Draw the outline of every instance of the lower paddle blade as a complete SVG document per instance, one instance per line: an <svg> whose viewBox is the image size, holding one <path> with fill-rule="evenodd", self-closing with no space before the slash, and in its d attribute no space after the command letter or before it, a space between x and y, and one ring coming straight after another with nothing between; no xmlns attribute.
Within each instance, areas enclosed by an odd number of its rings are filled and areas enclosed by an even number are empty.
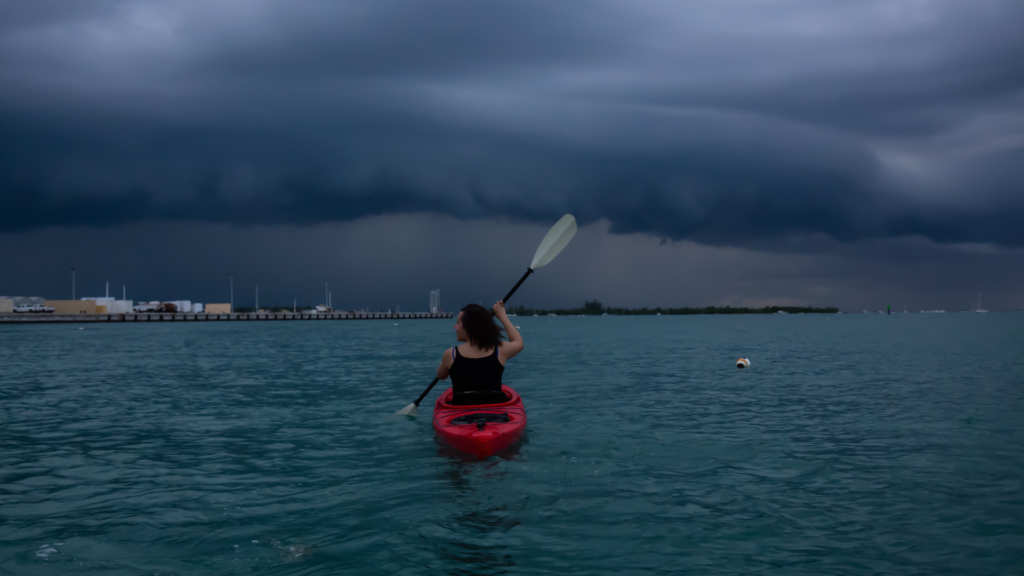
<svg viewBox="0 0 1024 576"><path fill-rule="evenodd" d="M414 403L412 403L397 412L396 411L396 415L416 416L418 406Z"/></svg>

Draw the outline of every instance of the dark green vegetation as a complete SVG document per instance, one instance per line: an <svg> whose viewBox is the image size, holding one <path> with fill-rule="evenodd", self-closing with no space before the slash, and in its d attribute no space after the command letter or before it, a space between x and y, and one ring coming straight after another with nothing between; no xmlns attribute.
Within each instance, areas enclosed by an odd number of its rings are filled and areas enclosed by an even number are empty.
<svg viewBox="0 0 1024 576"><path fill-rule="evenodd" d="M728 306L722 307L709 306L701 308L645 308L635 309L606 307L601 303L595 300L585 302L584 307L571 309L537 309L511 306L510 311L522 316L537 315L600 315L604 314L613 315L682 315L715 314L775 314L781 312L792 314L814 313L821 314L833 314L839 312L838 308L832 307L819 308L811 307L777 306L768 306L761 308L732 307Z"/></svg>

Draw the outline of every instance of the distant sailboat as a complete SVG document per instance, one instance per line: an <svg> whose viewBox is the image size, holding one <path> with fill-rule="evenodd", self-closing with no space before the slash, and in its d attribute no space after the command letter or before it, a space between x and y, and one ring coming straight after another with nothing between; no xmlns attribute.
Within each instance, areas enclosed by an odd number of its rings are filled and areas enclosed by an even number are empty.
<svg viewBox="0 0 1024 576"><path fill-rule="evenodd" d="M979 291L978 308L974 311L977 313L988 313L988 310L982 308L982 295Z"/></svg>

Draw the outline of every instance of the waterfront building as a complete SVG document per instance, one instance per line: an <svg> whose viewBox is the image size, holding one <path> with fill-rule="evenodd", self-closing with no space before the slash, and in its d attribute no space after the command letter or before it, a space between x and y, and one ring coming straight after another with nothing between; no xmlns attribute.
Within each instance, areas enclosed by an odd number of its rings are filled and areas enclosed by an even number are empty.
<svg viewBox="0 0 1024 576"><path fill-rule="evenodd" d="M10 297L13 301L14 307L33 306L43 306L45 302L45 298L41 297L12 296L14 297Z"/></svg>
<svg viewBox="0 0 1024 576"><path fill-rule="evenodd" d="M54 308L54 314L97 314L95 301L91 300L45 300L43 305Z"/></svg>
<svg viewBox="0 0 1024 576"><path fill-rule="evenodd" d="M191 301L183 300L178 301L168 301L163 304L171 304L175 306L175 311L179 313L191 313L193 310Z"/></svg>
<svg viewBox="0 0 1024 576"><path fill-rule="evenodd" d="M123 300L119 300L109 297L98 297L94 298L83 298L80 300L94 302L96 308L95 313L131 313L133 310L133 301Z"/></svg>

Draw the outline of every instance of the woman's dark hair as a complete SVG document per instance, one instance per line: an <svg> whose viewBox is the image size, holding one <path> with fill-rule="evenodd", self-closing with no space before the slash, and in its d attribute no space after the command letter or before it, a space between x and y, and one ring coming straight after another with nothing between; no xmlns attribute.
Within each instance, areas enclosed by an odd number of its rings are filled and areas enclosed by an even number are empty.
<svg viewBox="0 0 1024 576"><path fill-rule="evenodd" d="M462 309L462 325L468 337L469 342L480 348L487 349L496 347L502 339L502 329L494 322L491 311L477 304L469 304Z"/></svg>

